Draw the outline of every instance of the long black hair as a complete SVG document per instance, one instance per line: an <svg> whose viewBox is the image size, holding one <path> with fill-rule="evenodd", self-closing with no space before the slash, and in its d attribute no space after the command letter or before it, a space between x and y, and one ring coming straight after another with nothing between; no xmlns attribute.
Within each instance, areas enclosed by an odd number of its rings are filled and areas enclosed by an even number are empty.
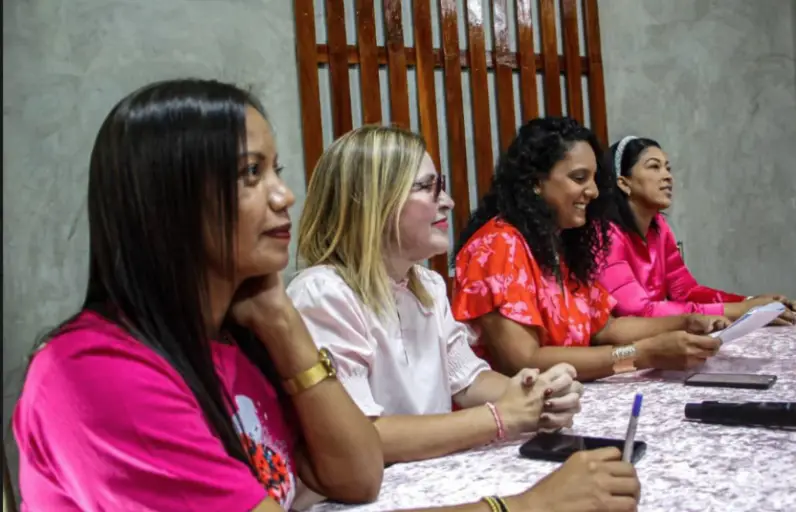
<svg viewBox="0 0 796 512"><path fill-rule="evenodd" d="M461 233L456 250L457 254L477 230L494 217L499 217L512 225L522 234L542 271L549 275L557 275L556 255L559 247L572 279L580 284L587 285L592 282L597 271L598 261L607 251L607 223L604 219L613 182L610 173L601 164L603 149L592 131L568 117L547 117L534 119L521 127L517 136L499 159L490 188L471 217L467 227ZM552 211L543 198L534 192L534 187L549 176L552 169L577 142L586 142L591 146L597 158L598 167L595 179L600 195L587 206L587 223L583 226L559 231Z"/></svg>
<svg viewBox="0 0 796 512"><path fill-rule="evenodd" d="M231 277L234 268L233 241L238 209L238 160L241 146L246 144L245 108L253 107L265 115L262 106L252 95L234 86L214 81L187 79L154 83L131 93L112 109L99 130L91 156L88 192L90 240L89 281L82 309L97 312L126 331L160 355L182 376L194 395L206 419L230 456L247 463L256 476L254 467L235 430L229 410L235 410L231 397L224 389L212 361L210 339L218 333L209 333L205 320L208 309L208 242L210 238L222 247L223 264ZM241 349L283 396L274 368L264 346L249 332L233 325L227 325ZM72 318L50 333L43 341L81 326Z"/></svg>
<svg viewBox="0 0 796 512"><path fill-rule="evenodd" d="M649 138L633 138L624 145L619 163L619 169L617 169L616 154L621 140L611 146L604 156L604 166L617 176L631 177L632 169L639 160L642 153L649 147L661 148L658 142ZM641 239L645 238L639 227L634 214L630 206L628 195L615 184L612 196L611 206L608 211L608 219L626 233L638 235ZM652 230L659 228L654 218L651 225Z"/></svg>

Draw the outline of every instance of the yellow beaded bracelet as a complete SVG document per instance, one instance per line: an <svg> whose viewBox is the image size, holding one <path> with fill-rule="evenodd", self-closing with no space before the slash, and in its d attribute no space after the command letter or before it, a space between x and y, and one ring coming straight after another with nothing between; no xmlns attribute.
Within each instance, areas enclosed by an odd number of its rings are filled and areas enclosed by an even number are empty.
<svg viewBox="0 0 796 512"><path fill-rule="evenodd" d="M508 506L503 498L496 496L489 496L481 499L488 504L492 512L509 512Z"/></svg>
<svg viewBox="0 0 796 512"><path fill-rule="evenodd" d="M491 512L501 512L499 506L497 502L493 497L489 496L490 497L486 497L482 498L482 501L484 501L489 505Z"/></svg>

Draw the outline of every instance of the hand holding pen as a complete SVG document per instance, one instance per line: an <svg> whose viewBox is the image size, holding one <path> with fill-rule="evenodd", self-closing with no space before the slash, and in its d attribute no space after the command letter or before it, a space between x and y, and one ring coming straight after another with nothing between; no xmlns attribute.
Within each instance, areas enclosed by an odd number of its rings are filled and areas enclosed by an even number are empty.
<svg viewBox="0 0 796 512"><path fill-rule="evenodd" d="M527 491L513 498L516 507L509 503L509 510L539 510L561 512L615 512L637 510L640 494L640 484L633 464L620 461L621 453L615 446L587 451L579 451L569 457L566 462L555 471L544 478Z"/></svg>

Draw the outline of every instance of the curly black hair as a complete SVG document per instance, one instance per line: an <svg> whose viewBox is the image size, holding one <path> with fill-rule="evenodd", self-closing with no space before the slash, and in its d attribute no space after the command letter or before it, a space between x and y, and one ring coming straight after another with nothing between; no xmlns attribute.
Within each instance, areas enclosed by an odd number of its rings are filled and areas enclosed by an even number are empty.
<svg viewBox="0 0 796 512"><path fill-rule="evenodd" d="M613 176L603 163L603 149L593 132L573 119L566 117L535 118L523 125L505 153L500 156L490 189L483 197L478 207L472 214L466 228L461 232L455 253L457 255L474 233L493 218L498 217L514 226L526 240L534 258L546 275L559 275L555 257L560 254L569 271L569 278L580 284L588 286L596 277L599 263L608 251L608 225L606 213L611 201L610 196L615 183ZM553 212L543 199L533 191L534 186L547 178L555 164L562 160L574 144L581 141L589 144L595 152L598 166L595 180L600 196L587 205L587 223L582 227L559 230Z"/></svg>

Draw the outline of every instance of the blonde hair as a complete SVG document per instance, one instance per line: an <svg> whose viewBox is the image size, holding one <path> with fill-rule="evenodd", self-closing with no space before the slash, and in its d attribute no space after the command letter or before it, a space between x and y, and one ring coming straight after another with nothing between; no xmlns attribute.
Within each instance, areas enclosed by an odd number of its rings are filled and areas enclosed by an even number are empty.
<svg viewBox="0 0 796 512"><path fill-rule="evenodd" d="M331 265L363 303L378 315L396 310L385 261L385 249L393 244L401 245L398 230L399 215L408 197L418 169L426 152L425 143L420 135L395 127L365 126L347 133L335 141L323 154L316 165L309 183L299 228L298 247L298 259L304 266ZM413 267L408 275L408 288L424 306L429 307L434 303Z"/></svg>

